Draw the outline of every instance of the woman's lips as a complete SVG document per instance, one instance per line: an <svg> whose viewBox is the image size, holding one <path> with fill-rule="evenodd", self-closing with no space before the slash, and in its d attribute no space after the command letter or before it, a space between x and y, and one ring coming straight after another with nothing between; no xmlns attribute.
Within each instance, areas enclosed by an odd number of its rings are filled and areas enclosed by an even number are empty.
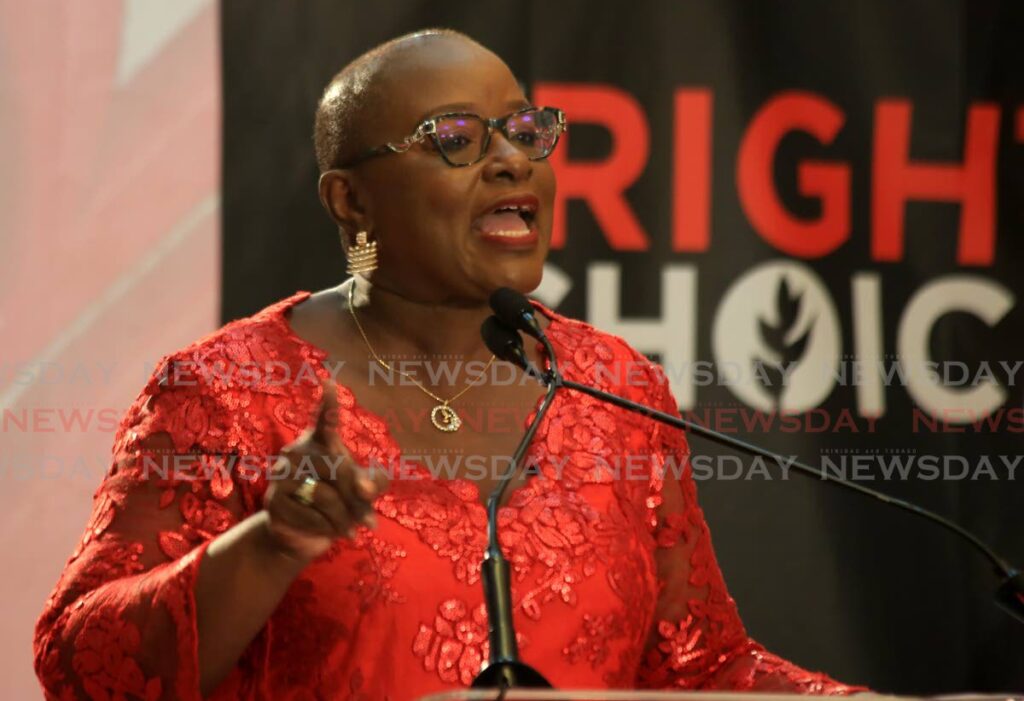
<svg viewBox="0 0 1024 701"><path fill-rule="evenodd" d="M510 211L485 214L473 221L473 228L486 242L505 247L518 248L532 246L538 239L538 233L532 222L528 223L519 213Z"/></svg>

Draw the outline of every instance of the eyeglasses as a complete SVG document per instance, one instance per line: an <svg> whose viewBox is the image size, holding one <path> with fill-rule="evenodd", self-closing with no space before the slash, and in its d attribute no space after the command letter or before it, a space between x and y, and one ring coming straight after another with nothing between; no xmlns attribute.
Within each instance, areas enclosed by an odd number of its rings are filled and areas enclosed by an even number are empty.
<svg viewBox="0 0 1024 701"><path fill-rule="evenodd" d="M448 113L425 119L411 135L399 142L388 143L370 150L340 167L349 168L376 156L406 152L414 145L429 138L448 165L455 167L469 166L483 159L489 148L492 130L499 129L505 138L533 161L544 159L553 151L561 134L568 128L564 114L560 109L549 107L529 107L500 118L487 119L471 113Z"/></svg>

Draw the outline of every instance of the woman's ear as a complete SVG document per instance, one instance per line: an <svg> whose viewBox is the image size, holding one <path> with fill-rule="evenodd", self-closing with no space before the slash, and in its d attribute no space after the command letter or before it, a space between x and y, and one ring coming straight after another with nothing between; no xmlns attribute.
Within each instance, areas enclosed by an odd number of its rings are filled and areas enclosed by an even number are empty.
<svg viewBox="0 0 1024 701"><path fill-rule="evenodd" d="M332 169L322 173L319 180L319 199L333 221L344 231L362 231L371 229L364 202L351 171Z"/></svg>

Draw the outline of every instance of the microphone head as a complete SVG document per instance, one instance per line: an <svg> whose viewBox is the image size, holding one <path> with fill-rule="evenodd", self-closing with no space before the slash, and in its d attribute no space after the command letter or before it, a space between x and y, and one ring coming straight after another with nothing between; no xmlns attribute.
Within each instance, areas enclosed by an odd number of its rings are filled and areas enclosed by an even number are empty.
<svg viewBox="0 0 1024 701"><path fill-rule="evenodd" d="M498 358L512 363L523 369L528 369L528 360L523 347L522 338L518 332L510 328L496 317L492 315L485 320L481 327L481 335L489 350Z"/></svg>
<svg viewBox="0 0 1024 701"><path fill-rule="evenodd" d="M489 298L489 304L499 320L509 327L523 331L537 338L541 338L542 333L534 315L533 307L526 296L508 287L501 287L494 291Z"/></svg>

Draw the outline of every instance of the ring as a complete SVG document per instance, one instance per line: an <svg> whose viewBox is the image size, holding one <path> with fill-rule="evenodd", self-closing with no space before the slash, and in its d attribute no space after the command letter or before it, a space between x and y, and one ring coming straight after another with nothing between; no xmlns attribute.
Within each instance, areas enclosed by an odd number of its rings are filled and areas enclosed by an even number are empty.
<svg viewBox="0 0 1024 701"><path fill-rule="evenodd" d="M292 494L295 499L306 506L312 506L314 502L314 494L319 481L313 477L307 476Z"/></svg>

